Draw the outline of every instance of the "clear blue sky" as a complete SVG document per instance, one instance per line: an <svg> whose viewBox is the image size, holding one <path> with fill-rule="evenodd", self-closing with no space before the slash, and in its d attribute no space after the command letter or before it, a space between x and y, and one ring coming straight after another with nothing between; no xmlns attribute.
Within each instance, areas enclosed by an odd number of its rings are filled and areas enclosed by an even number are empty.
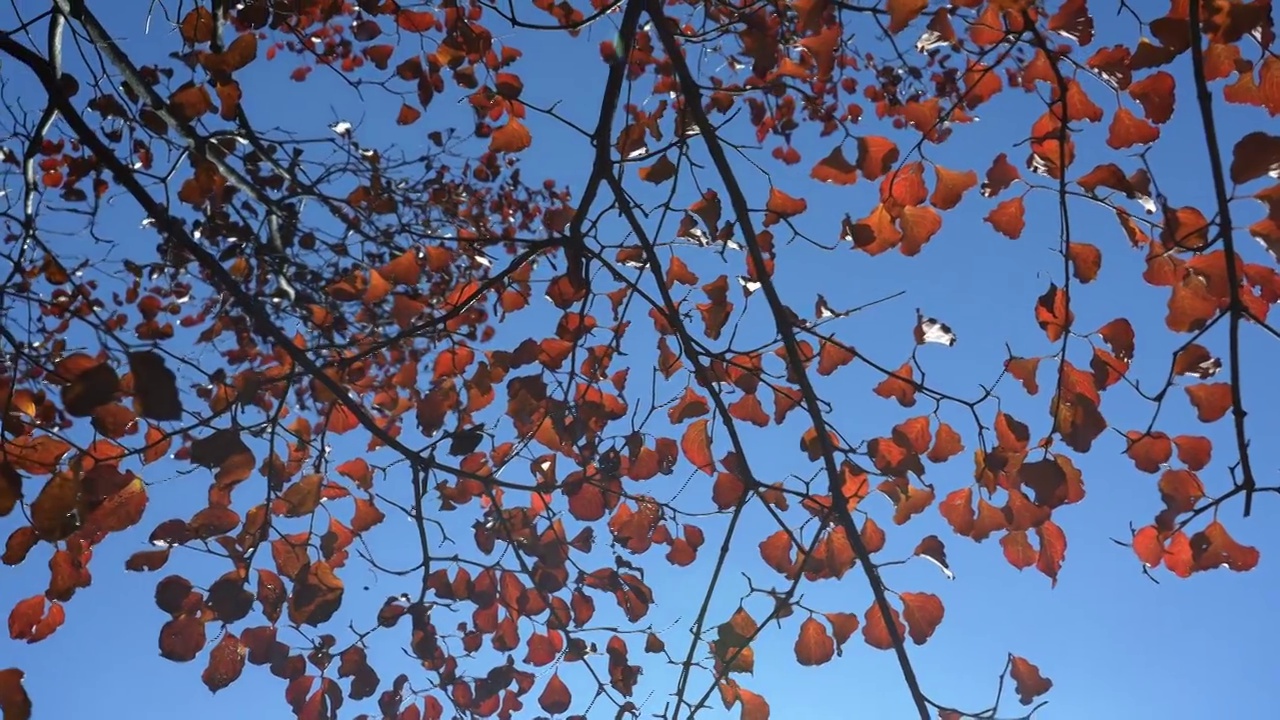
<svg viewBox="0 0 1280 720"><path fill-rule="evenodd" d="M1262 495L1250 520L1241 521L1239 503L1227 504L1221 517L1237 540L1260 548L1263 562L1247 575L1220 570L1181 581L1159 570L1160 585L1148 581L1132 551L1117 544L1161 509L1155 475L1140 474L1122 454L1124 441L1110 428L1086 457L1067 452L1083 472L1089 497L1053 514L1068 536L1067 560L1055 589L1034 569L1020 573L1005 562L995 537L979 545L955 535L933 508L899 529L882 497L863 503L889 535L882 558L906 557L924 534L943 538L956 580L919 560L885 570L894 590L936 593L946 605L946 620L926 645L909 649L925 690L939 702L974 710L989 706L1007 652L1025 656L1056 684L1038 718L1267 718L1280 706L1273 662L1280 632L1274 609L1280 594L1276 504ZM909 356L916 307L948 323L961 338L956 347L927 346L920 353L931 385L970 398L998 375L1005 342L1020 356L1055 352L1035 323L1033 305L1050 281L1061 283L1056 196L1047 188L1027 195L1027 228L1016 242L998 235L982 219L995 204L973 191L943 217L943 229L915 259L892 252L873 258L842 245L831 253L788 238L778 227L778 286L790 306L807 317L819 292L838 310L905 293L826 328L884 366L896 367ZM39 719L99 714L148 720L172 717L211 720L250 711L265 717L287 716L282 682L251 665L234 685L211 698L199 679L205 656L183 666L158 657L155 637L166 616L151 601L155 581L174 571L210 583L225 566L180 549L159 574L125 574L122 565L160 521L196 511L210 476L184 462L165 461L146 468L151 502L142 524L95 549L92 584L67 605L67 622L53 637L31 647L0 640L0 667L21 666ZM792 650L802 611L757 640L755 674L736 679L771 702L774 718L911 717L912 707L891 654L871 649L856 634L835 661L819 668L798 668ZM423 121L406 130L394 127L395 102L375 90L360 99L319 71L304 85L288 81L293 59L259 62L242 74L246 110L259 127L278 126L319 138L335 120L356 121L363 142L401 142L409 154L422 147L425 129L469 125L457 92L436 99ZM1138 332L1132 374L1146 386L1159 384L1179 338L1163 327L1167 291L1140 283L1145 251L1131 249L1111 210L1081 200L1071 204L1072 239L1096 244L1105 258L1099 280L1074 292L1075 329L1084 332L1124 315ZM526 99L590 128L607 68L597 58L596 45L613 34L606 20L577 40L506 30L497 19L487 22L499 41L520 47ZM767 157L776 140L754 155L771 177L740 163L741 180L754 206L763 207L770 183L810 204L796 226L817 241L836 245L842 216L863 217L875 202L878 183L822 187L807 172L835 143L807 129L796 136L803 161L790 169ZM1176 111L1148 159L1170 204L1214 208L1186 54L1170 70L1177 77ZM1035 97L1007 89L943 145L925 148L929 158L948 168L983 171L1000 151L1020 166L1027 147L1013 147L1042 109ZM724 517L696 519L708 541L690 569L667 568L657 548L641 558L658 601L647 619L681 657L724 525ZM1272 343L1248 330L1242 346L1253 463L1262 484L1273 484L1280 459ZM829 419L850 438L884 436L896 422L932 410L925 402L908 411L869 392L878 379L864 366L851 366L820 382L818 389L836 406ZM533 147L521 156L527 181L553 177L579 191L589 169L590 147L555 121L530 111ZM761 563L756 545L772 528L759 509L748 511L708 618L712 626L728 618L746 590L745 573L759 586L783 587L783 580ZM755 471L763 478L810 477L818 468L795 450L807 424L796 411L782 427L746 431ZM344 574L346 597L332 628L341 645L348 620L366 627L385 596L414 591L416 581L376 575L354 558ZM1212 493L1229 489L1227 465L1235 460L1226 420L1204 427L1177 388L1162 409L1159 428L1171 434L1205 434L1215 441L1214 461L1201 475ZM144 27L146 3L105 17L131 54L156 63L179 42L161 15ZM824 612L866 612L872 597L857 569L843 580L801 586L803 605ZM1034 439L1047 433L1052 364L1044 362L1035 398L1007 378L997 391L1004 410L1031 425ZM146 257L155 243L128 202L104 215L102 233L121 244L114 257ZM684 465L638 489L668 500L690 479L676 505L690 511L709 509L709 481ZM388 508L388 520L366 538L383 565L413 564L413 526ZM951 405L941 415L963 433L967 451L948 464L928 468L939 498L971 481L972 423ZM0 609L44 589L47 546L18 568L0 567ZM1105 148L1106 125L1084 125L1070 179L1107 160L1134 171L1137 158ZM653 330L642 307L626 337L637 358L631 376L633 402L647 402ZM644 715L661 712L675 676L671 668L649 663L633 637L632 661L647 665L636 699ZM1153 408L1120 386L1107 391L1102 408L1113 430L1144 428ZM1224 105L1216 95L1224 153L1245 132L1275 126L1264 110ZM705 281L742 272L741 260L684 245L678 254ZM546 337L559 317L550 304L539 299L499 338ZM370 655L386 686L398 671L414 672L397 649L407 629L373 642ZM1136 38L1132 22L1097 3L1098 37L1087 51ZM30 75L5 59L5 100L35 110L39 101ZM762 333L765 307L759 295L751 299L738 331L745 347ZM869 104L858 134L889 135L905 150L916 137L877 123ZM582 713L592 690L580 666L561 669ZM1109 115L1117 102L1102 82L1081 76L1083 87ZM475 507L442 519L465 548ZM364 455L361 432L334 441L335 458ZM667 189L642 187L630 169L627 178L641 202L657 204ZM1249 200L1232 206L1241 227L1261 217L1260 205ZM1240 231L1236 240L1252 262L1275 263ZM599 597L596 625L620 619L607 598ZM1129 2L1147 19L1164 13L1166 2ZM57 237L59 247L92 259L98 247L72 248L75 238ZM1225 352L1225 322L1204 343L1218 354ZM620 239L624 225L610 216L599 234ZM739 120L727 137L750 143L752 129ZM855 18L861 40L879 48L865 18ZM1072 361L1087 367L1085 341L1073 340ZM628 101L653 106L643 79ZM403 498L408 479L392 477L384 490ZM1015 695L1005 692L1002 716L1020 714ZM679 397L680 385L661 385L658 402ZM676 207L696 199L685 177ZM12 6L0 10L0 29L15 25ZM758 619L768 611L757 596L746 605ZM18 526L15 515L0 520L0 537ZM706 717L732 717L713 699ZM612 710L597 703L589 717L612 717ZM536 715L536 692L526 700L526 717ZM741 289L731 283L730 298L742 309ZM678 430L655 426L653 431L678 438ZM1043 189L1052 181L1022 173ZM915 25L900 41L914 43ZM705 171L699 181L719 187Z"/></svg>

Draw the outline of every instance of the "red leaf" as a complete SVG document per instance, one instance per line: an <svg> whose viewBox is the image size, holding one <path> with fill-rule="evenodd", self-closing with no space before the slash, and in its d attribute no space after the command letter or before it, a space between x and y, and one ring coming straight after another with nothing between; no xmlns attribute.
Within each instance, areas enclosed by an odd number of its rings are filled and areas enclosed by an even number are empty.
<svg viewBox="0 0 1280 720"><path fill-rule="evenodd" d="M1000 202L984 219L997 231L1011 239L1016 239L1020 237L1022 231L1025 227L1025 211L1023 198L1020 196Z"/></svg>
<svg viewBox="0 0 1280 720"><path fill-rule="evenodd" d="M1086 284L1094 280L1101 268L1102 260L1100 251L1096 246L1087 243L1069 242L1068 247L1068 257L1073 267L1073 275L1082 283Z"/></svg>
<svg viewBox="0 0 1280 720"><path fill-rule="evenodd" d="M1159 472L1162 465L1168 462L1172 455L1173 449L1173 444L1165 433L1157 431L1147 434L1137 431L1130 431L1125 434L1130 443L1125 453L1134 461L1136 468L1149 474Z"/></svg>
<svg viewBox="0 0 1280 720"><path fill-rule="evenodd" d="M903 592L899 594L903 604L903 615L909 628L909 634L913 642L918 645L924 644L935 631L943 619L945 609L939 597L929 593L921 593Z"/></svg>
<svg viewBox="0 0 1280 720"><path fill-rule="evenodd" d="M1236 572L1245 572L1253 569L1259 561L1259 553L1257 549L1237 542L1229 535L1225 527L1216 518L1202 530L1194 534L1190 539L1190 549L1196 570L1207 570L1225 566Z"/></svg>
<svg viewBox="0 0 1280 720"><path fill-rule="evenodd" d="M812 666L824 664L832 659L835 653L835 642L822 623L810 616L802 624L795 645L795 653L799 664L806 666Z"/></svg>
<svg viewBox="0 0 1280 720"><path fill-rule="evenodd" d="M1038 667L1021 657L1012 655L1010 662L1010 676L1015 680L1015 689L1022 705L1030 705L1035 698L1048 692L1053 686L1052 681L1042 676Z"/></svg>
<svg viewBox="0 0 1280 720"><path fill-rule="evenodd" d="M946 557L945 547L942 541L935 535L929 535L922 539L915 549L912 555L928 558L941 568L948 579L954 579L954 574L951 570ZM943 510L943 516L947 516L947 511ZM950 494L947 499L951 498Z"/></svg>
<svg viewBox="0 0 1280 720"><path fill-rule="evenodd" d="M698 468L710 476L714 474L715 465L712 456L708 419L704 418L696 421L689 425L682 436L681 447L686 458Z"/></svg>
<svg viewBox="0 0 1280 720"><path fill-rule="evenodd" d="M1009 162L1006 154L1001 152L995 159L986 174L986 179L980 189L981 194L985 197L993 197L1009 187L1012 183L1021 178L1018 169Z"/></svg>
<svg viewBox="0 0 1280 720"><path fill-rule="evenodd" d="M224 630L221 640L211 651L208 664L202 675L202 680L212 693L227 687L240 677L244 667L247 650L232 632Z"/></svg>
<svg viewBox="0 0 1280 720"><path fill-rule="evenodd" d="M1197 416L1200 421L1206 423L1212 423L1225 416L1232 407L1232 400L1231 385L1227 383L1203 383L1186 387L1186 392L1192 404L1197 409Z"/></svg>
<svg viewBox="0 0 1280 720"><path fill-rule="evenodd" d="M1212 453L1212 443L1208 438L1201 436L1183 436L1174 437L1173 442L1177 449L1178 459L1192 471L1197 471L1209 465Z"/></svg>
<svg viewBox="0 0 1280 720"><path fill-rule="evenodd" d="M1066 331L1070 329L1074 316L1069 308L1065 291L1052 282L1049 288L1038 300L1035 310L1036 320L1051 342L1057 342Z"/></svg>
<svg viewBox="0 0 1280 720"><path fill-rule="evenodd" d="M1160 137L1160 129L1139 118L1126 108L1121 107L1114 113L1106 141L1107 145L1116 150L1121 150L1137 145L1150 144Z"/></svg>
<svg viewBox="0 0 1280 720"><path fill-rule="evenodd" d="M1162 124L1166 122L1172 117L1175 103L1175 81L1172 75L1164 71L1159 71L1132 84L1129 88L1129 93L1143 108L1145 117L1154 124Z"/></svg>
<svg viewBox="0 0 1280 720"><path fill-rule="evenodd" d="M546 712L552 715L557 715L565 713L571 705L572 696L567 686L559 677L558 672L551 675L538 699L539 706Z"/></svg>

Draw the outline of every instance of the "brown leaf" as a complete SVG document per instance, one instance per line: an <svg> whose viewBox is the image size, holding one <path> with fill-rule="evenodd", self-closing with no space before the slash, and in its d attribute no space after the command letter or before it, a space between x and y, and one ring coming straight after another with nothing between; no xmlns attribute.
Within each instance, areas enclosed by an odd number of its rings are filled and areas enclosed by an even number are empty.
<svg viewBox="0 0 1280 720"><path fill-rule="evenodd" d="M295 581L288 605L288 614L291 622L319 627L329 620L339 608L343 598L344 586L341 580L335 575L329 564L323 561L315 561L302 568Z"/></svg>
<svg viewBox="0 0 1280 720"><path fill-rule="evenodd" d="M169 620L161 629L159 639L160 656L175 662L188 662L196 658L204 647L206 640L205 624L199 618L189 615L183 615Z"/></svg>
<svg viewBox="0 0 1280 720"><path fill-rule="evenodd" d="M1066 331L1070 329L1075 315L1070 309L1065 291L1052 282L1049 288L1038 300L1035 309L1036 320L1051 342L1057 342Z"/></svg>
<svg viewBox="0 0 1280 720"><path fill-rule="evenodd" d="M1233 146L1233 157L1230 169L1232 183L1241 184L1266 176L1280 177L1280 136L1271 135L1260 131L1255 131L1247 134Z"/></svg>
<svg viewBox="0 0 1280 720"><path fill-rule="evenodd" d="M228 630L224 630L221 639L210 652L209 662L202 675L202 680L212 693L227 687L240 677L244 667L247 650L235 635Z"/></svg>
<svg viewBox="0 0 1280 720"><path fill-rule="evenodd" d="M183 42L192 45L212 42L216 29L216 23L212 13L207 8L199 6L185 14L180 24L179 29Z"/></svg>
<svg viewBox="0 0 1280 720"><path fill-rule="evenodd" d="M0 671L0 710L3 714L4 720L31 720L33 709L33 704L23 685L24 672L15 668L7 668Z"/></svg>
<svg viewBox="0 0 1280 720"><path fill-rule="evenodd" d="M1038 667L1020 656L1012 656L1010 660L1010 676L1015 680L1015 689L1022 705L1030 705L1035 698L1048 692L1053 686L1052 681L1043 677Z"/></svg>

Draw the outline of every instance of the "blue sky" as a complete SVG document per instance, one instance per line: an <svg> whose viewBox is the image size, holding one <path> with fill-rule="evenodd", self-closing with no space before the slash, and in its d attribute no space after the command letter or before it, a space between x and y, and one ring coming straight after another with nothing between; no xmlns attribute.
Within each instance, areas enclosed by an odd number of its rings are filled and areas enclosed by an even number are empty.
<svg viewBox="0 0 1280 720"><path fill-rule="evenodd" d="M1020 573L1005 562L995 537L979 545L955 535L933 507L902 528L892 525L890 505L880 496L862 504L889 535L881 559L907 557L922 536L942 537L956 580L919 559L884 571L893 590L936 593L946 606L946 620L927 644L909 650L926 692L939 703L974 710L990 705L1007 652L1029 658L1056 684L1038 718L1263 718L1280 702L1271 667L1280 632L1272 610L1280 590L1274 503L1262 495L1249 521L1241 521L1239 503L1225 505L1220 517L1238 540L1261 549L1263 561L1252 573L1210 572L1179 581L1161 570L1152 584L1129 549L1116 545L1161 508L1155 475L1140 474L1123 455L1123 440L1109 428L1088 456L1067 452L1082 470L1089 497L1053 514L1068 536L1067 558L1056 588L1034 569ZM916 308L949 324L961 339L955 347L925 346L919 353L931 385L970 398L998 375L1006 343L1020 356L1055 352L1035 323L1033 304L1051 281L1062 284L1056 198L1047 179L1022 173L1040 188L1027 194L1027 230L1011 242L982 221L995 203L970 191L918 257L868 256L837 241L842 215L861 217L875 204L878 182L826 187L808 178L808 170L836 141L797 134L802 163L789 168L767 157L776 140L753 154L769 176L740 161L740 177L752 205L762 208L771 184L809 203L795 227L836 250L819 250L777 228L779 292L796 311L807 317L819 292L838 310L905 293L825 328L879 363L895 368L910 355ZM126 574L120 569L159 521L197 510L209 476L183 462L165 461L146 468L151 503L143 523L94 549L92 587L77 592L61 630L37 645L0 644L1 665L23 667L39 719L99 712L147 720L181 713L194 720L210 720L246 711L284 717L283 683L252 665L233 686L211 697L199 680L205 657L181 666L158 657L154 638L166 616L151 602L155 581L174 571L210 583L226 566L192 552L179 552L159 574ZM834 662L813 669L796 666L792 648L803 611L758 638L755 674L735 678L770 701L775 718L911 717L911 706L892 655L868 648L856 634ZM338 119L357 122L357 138L422 149L426 129L469 122L456 93L438 98L418 125L400 130L392 122L399 101L368 91L363 101L318 72L304 85L290 82L291 58L247 69L245 109L260 127L279 126L321 138ZM1131 249L1111 210L1076 200L1071 205L1072 239L1096 244L1105 258L1099 280L1072 293L1077 331L1085 332L1124 315L1138 332L1131 377L1158 384L1180 339L1163 327L1167 291L1140 283L1145 252ZM595 47L614 32L603 22L577 40L503 29L497 20L489 23L498 41L521 47L526 100L591 127L606 70ZM1208 169L1186 54L1170 68L1178 82L1175 114L1148 157L1160 188L1174 206L1193 205L1213 214ZM924 149L932 162L981 174L1000 151L1020 166L1027 149L1013 146L1043 109L1034 97L1008 89L977 111L980 122L956 127L951 141ZM725 525L725 517L696 518L708 539L693 567L670 569L656 549L641 558L658 601L646 619L680 657ZM879 379L866 366L850 366L819 382L818 390L835 405L828 420L853 439L887 434L894 423L929 411L926 402L908 411L869 392ZM1261 484L1272 485L1280 456L1270 439L1280 428L1267 338L1246 329L1243 369L1254 465ZM773 528L762 511L747 510L708 619L712 627L732 615L751 578L758 587L782 587L783 580L762 564L756 545ZM532 148L521 156L527 179L553 177L579 192L589 170L590 148L580 137L531 110ZM807 422L795 413L780 427L745 430L755 474L774 481L818 472L796 449ZM1227 420L1203 426L1179 388L1170 393L1157 427L1171 434L1205 434L1215 442L1214 461L1201 475L1211 492L1229 489L1227 466L1235 460ZM766 309L759 293L745 302L733 281L743 261L685 244L674 250L705 282L728 273L740 343L748 347L765 332ZM331 632L341 635L348 620L367 626L384 597L414 590L417 582L373 573L354 559L345 571L346 597ZM872 597L857 568L843 579L801 586L802 604L819 612L866 612ZM1030 424L1035 439L1047 433L1051 362L1044 362L1034 398L1007 377L997 389L1001 409ZM692 512L709 509L709 480L685 464L639 489ZM146 34L141 10L107 18L136 56L158 60L179 41L157 16ZM392 512L366 539L384 566L412 565L414 532L406 518ZM927 474L940 497L971 482L972 423L951 405L940 414L964 435L967 452ZM0 608L40 591L48 580L43 547L22 566L0 568ZM153 237L137 230L138 214L124 202L106 213L99 228L122 244L116 256L152 253ZM654 333L642 307L626 337L633 365L630 396L645 403ZM1105 147L1105 125L1084 125L1070 179L1107 160L1134 171L1137 158ZM676 676L672 668L647 662L632 637L632 661L647 665L636 700L645 715L661 712ZM1153 408L1121 386L1107 391L1102 408L1113 430L1144 428ZM1238 137L1271 124L1264 110L1222 104L1218 95L1219 129L1225 154ZM548 302L533 304L498 340L546 337L559 317ZM413 666L399 653L408 631L372 642L369 655L385 682ZM1096 48L1135 37L1128 20L1098 10ZM38 103L30 76L6 60L6 92ZM592 688L580 666L559 668L583 713ZM905 150L916 138L876 122L869 108L857 134L890 136ZM465 549L475 506L443 519ZM625 179L641 203L658 204L668 189L643 186L629 168ZM1081 77L1087 93L1110 114L1117 101L1102 82ZM335 458L365 455L359 432L333 442ZM1241 227L1261 217L1260 204L1248 200L1232 206ZM1249 261L1275 264L1241 231L1236 238ZM597 598L596 626L622 620L607 598ZM610 216L599 234L610 243L624 236L624 224ZM1225 352L1225 322L1202 342L1217 353ZM659 403L676 399L683 387L672 381L654 391ZM1164 2L1130 2L1146 18L1164 13ZM654 106L644 79L625 101ZM1070 352L1076 366L1087 365L1087 344L1076 339ZM740 122L725 137L750 143L753 129ZM1020 714L1014 694L1006 687L1001 716ZM674 206L697 199L686 176ZM387 494L403 498L405 480L391 476ZM755 596L745 606L760 619L769 609ZM713 695L706 717L737 716L723 711ZM588 716L612 717L613 710L597 703ZM516 461L503 478L517 480L525 465ZM0 28L14 25L9 7L0 13ZM12 516L0 520L0 535L17 526ZM680 431L657 424L652 431L677 438ZM699 182L720 188L709 171L700 171ZM677 217L669 221L659 239L669 242ZM708 157L699 145L691 156L706 165ZM859 38L878 48L870 27ZM68 249L92 258L96 247ZM717 435L717 458L729 446ZM525 710L534 716L536 689ZM1255 181L1241 197L1266 186ZM594 311L608 318L607 300Z"/></svg>

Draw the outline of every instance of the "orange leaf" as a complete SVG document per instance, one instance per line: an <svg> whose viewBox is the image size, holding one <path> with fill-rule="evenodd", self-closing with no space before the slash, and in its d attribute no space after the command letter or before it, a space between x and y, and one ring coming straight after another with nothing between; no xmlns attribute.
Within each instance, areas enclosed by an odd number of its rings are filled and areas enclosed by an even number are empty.
<svg viewBox="0 0 1280 720"><path fill-rule="evenodd" d="M857 167L848 161L843 154L841 146L837 146L811 169L810 177L820 182L836 184L841 186L854 184L857 179Z"/></svg>
<svg viewBox="0 0 1280 720"><path fill-rule="evenodd" d="M1051 579L1052 585L1056 586L1057 576L1065 557L1067 543L1065 535L1059 526L1047 519L1043 524L1037 527L1036 531L1040 546L1036 565L1039 570Z"/></svg>
<svg viewBox="0 0 1280 720"><path fill-rule="evenodd" d="M1212 452L1212 443L1208 438L1201 436L1183 436L1174 437L1173 442L1177 449L1178 459L1191 470L1198 471L1209 464Z"/></svg>
<svg viewBox="0 0 1280 720"><path fill-rule="evenodd" d="M886 9L890 18L888 28L889 32L896 35L903 30L928 7L928 0L887 0Z"/></svg>
<svg viewBox="0 0 1280 720"><path fill-rule="evenodd" d="M903 255L909 257L917 255L924 245L941 229L942 221L940 216L933 208L922 206L911 206L903 209L899 222L901 227L901 235L899 248Z"/></svg>
<svg viewBox="0 0 1280 720"><path fill-rule="evenodd" d="M823 339L820 346L818 372L821 376L827 376L833 373L837 369L847 364L856 358L855 354L842 345Z"/></svg>
<svg viewBox="0 0 1280 720"><path fill-rule="evenodd" d="M902 407L912 407L916 402L916 387L911 381L913 377L912 364L908 361L895 371L894 375L888 376L872 390L876 394L886 399L896 399Z"/></svg>
<svg viewBox="0 0 1280 720"><path fill-rule="evenodd" d="M770 189L770 195L766 207L767 214L763 224L767 227L787 218L803 213L807 208L807 200L792 197L775 187Z"/></svg>
<svg viewBox="0 0 1280 720"><path fill-rule="evenodd" d="M1200 421L1206 423L1212 423L1226 415L1231 409L1233 401L1230 383L1203 383L1186 387L1186 392L1192 404L1197 409L1197 416Z"/></svg>
<svg viewBox="0 0 1280 720"><path fill-rule="evenodd" d="M918 645L924 644L937 628L943 619L945 609L939 597L929 593L921 593L903 592L899 594L903 604L903 616L909 628L909 634L913 642Z"/></svg>
<svg viewBox="0 0 1280 720"><path fill-rule="evenodd" d="M997 205L984 219L996 230L1010 239L1018 239L1025 226L1025 211L1023 198L1019 196L1004 201Z"/></svg>
<svg viewBox="0 0 1280 720"><path fill-rule="evenodd" d="M1015 567L1021 570L1036 564L1038 560L1038 553L1030 544L1025 530L1010 530L1001 538L1000 543L1007 561Z"/></svg>
<svg viewBox="0 0 1280 720"><path fill-rule="evenodd" d="M865 614L865 620L862 627L863 636L868 645L883 650L889 650L895 647L889 633L887 622L880 610L877 603L873 602ZM890 605L890 612L891 618L897 630L897 637L901 638L906 635L906 628L900 618L897 610Z"/></svg>
<svg viewBox="0 0 1280 720"><path fill-rule="evenodd" d="M686 458L698 468L710 476L714 474L715 465L711 453L711 441L708 428L709 420L704 418L696 421L689 425L682 436L681 447Z"/></svg>
<svg viewBox="0 0 1280 720"><path fill-rule="evenodd" d="M1013 655L1010 660L1010 676L1015 680L1015 689L1022 705L1030 705L1035 698L1046 693L1052 688L1053 684L1051 680L1045 678L1041 675L1038 667L1021 657Z"/></svg>
<svg viewBox="0 0 1280 720"><path fill-rule="evenodd" d="M795 645L795 653L799 664L806 666L812 666L824 664L832 659L835 653L835 643L823 624L810 616L802 624Z"/></svg>
<svg viewBox="0 0 1280 720"><path fill-rule="evenodd" d="M977 185L978 181L977 175L973 170L959 171L954 171L935 164L934 168L936 177L934 190L929 202L935 207L941 210L948 210L957 206L965 192Z"/></svg>
<svg viewBox="0 0 1280 720"><path fill-rule="evenodd" d="M963 451L964 447L959 433L945 422L939 422L935 435L934 444L927 457L931 462L938 463L944 462Z"/></svg>
<svg viewBox="0 0 1280 720"><path fill-rule="evenodd" d="M874 136L865 136L857 139L858 147L858 155L857 166L862 175L871 180L878 179L887 173L899 159L899 150L894 142L884 137Z"/></svg>
<svg viewBox="0 0 1280 720"><path fill-rule="evenodd" d="M641 180L655 185L659 185L674 177L677 171L676 165L664 154L660 157L649 167L642 167L638 169L638 173Z"/></svg>
<svg viewBox="0 0 1280 720"><path fill-rule="evenodd" d="M513 116L509 115L507 124L493 131L490 139L489 152L499 152L516 153L524 150L531 146L532 136L528 129Z"/></svg>

